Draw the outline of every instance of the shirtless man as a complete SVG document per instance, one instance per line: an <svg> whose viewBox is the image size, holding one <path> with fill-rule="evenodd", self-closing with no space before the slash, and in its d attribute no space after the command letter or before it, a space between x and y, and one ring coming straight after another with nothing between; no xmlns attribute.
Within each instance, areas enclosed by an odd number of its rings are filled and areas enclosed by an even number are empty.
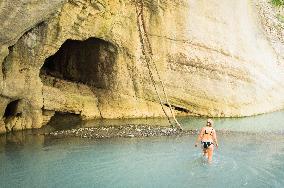
<svg viewBox="0 0 284 188"><path fill-rule="evenodd" d="M213 121L212 119L208 119L207 121L207 125L201 129L200 133L199 134L195 143L195 147L197 147L198 142L201 141L201 143L203 151L203 156L207 156L208 158L208 162L211 162L212 160L214 148L214 144L218 149L218 144L216 132L214 128L213 127Z"/></svg>

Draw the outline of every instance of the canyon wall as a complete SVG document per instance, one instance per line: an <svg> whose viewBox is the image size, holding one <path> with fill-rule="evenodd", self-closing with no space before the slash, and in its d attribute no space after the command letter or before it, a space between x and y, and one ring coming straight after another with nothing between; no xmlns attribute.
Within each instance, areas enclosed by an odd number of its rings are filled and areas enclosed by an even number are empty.
<svg viewBox="0 0 284 188"><path fill-rule="evenodd" d="M91 0L13 1L4 0L1 4L0 19L3 23L0 32L0 59L1 63L0 80L0 132L41 127L57 114L77 114L83 119L110 118L139 118L164 116L149 73L149 68L142 52L137 21L138 15L136 2L129 0L112 1L108 0ZM259 0L255 1L247 0L236 1L230 0L221 1L189 0L156 0L150 1L144 0L144 12L145 24L153 52L153 61L156 65L170 102L178 115L189 115L223 117L233 117L248 116L278 110L284 108L283 65L284 61L283 22L278 19L275 10L267 1ZM158 76L154 73L154 81L165 105L165 98L162 94L162 88ZM150 70L156 69L151 63ZM165 110L169 113L167 105Z"/></svg>

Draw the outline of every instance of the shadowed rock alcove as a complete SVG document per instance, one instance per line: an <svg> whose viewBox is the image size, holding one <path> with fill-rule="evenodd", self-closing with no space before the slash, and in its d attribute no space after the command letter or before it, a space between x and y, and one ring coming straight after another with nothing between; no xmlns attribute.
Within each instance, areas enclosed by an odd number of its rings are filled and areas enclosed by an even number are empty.
<svg viewBox="0 0 284 188"><path fill-rule="evenodd" d="M40 76L43 83L43 108L43 124L47 124L52 117L53 122L59 120L64 116L74 115L84 119L92 119L101 117L101 116L98 106L98 94L112 89L116 74L115 67L117 61L118 51L116 47L109 42L96 38L90 38L84 41L73 40L67 39L55 54L46 59L40 71ZM62 116L57 116L60 112Z"/></svg>
<svg viewBox="0 0 284 188"><path fill-rule="evenodd" d="M13 116L17 116L21 115L22 112L19 111L19 106L20 100L15 100L11 102L7 105L7 106L5 110L4 117L5 118L11 117Z"/></svg>
<svg viewBox="0 0 284 188"><path fill-rule="evenodd" d="M113 78L113 67L115 63L117 55L117 49L114 45L109 42L96 38L90 38L84 41L72 40L68 39L65 42L55 54L51 56L46 59L42 68L41 69L41 75L47 75L61 79L76 82L82 83L90 86L102 89L107 89L110 83Z"/></svg>

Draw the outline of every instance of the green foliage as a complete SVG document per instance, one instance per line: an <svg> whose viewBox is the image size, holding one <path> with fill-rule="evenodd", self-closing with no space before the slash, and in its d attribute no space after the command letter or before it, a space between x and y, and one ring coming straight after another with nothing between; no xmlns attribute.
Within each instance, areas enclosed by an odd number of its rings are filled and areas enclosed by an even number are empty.
<svg viewBox="0 0 284 188"><path fill-rule="evenodd" d="M277 17L280 22L284 23L284 15L278 14L277 13Z"/></svg>
<svg viewBox="0 0 284 188"><path fill-rule="evenodd" d="M281 7L279 6L284 6L284 0L271 0L271 3L276 6Z"/></svg>

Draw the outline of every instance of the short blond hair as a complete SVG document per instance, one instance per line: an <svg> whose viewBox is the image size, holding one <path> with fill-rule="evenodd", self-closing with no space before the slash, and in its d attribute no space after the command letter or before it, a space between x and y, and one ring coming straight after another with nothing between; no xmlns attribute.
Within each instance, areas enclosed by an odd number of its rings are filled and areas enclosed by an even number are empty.
<svg viewBox="0 0 284 188"><path fill-rule="evenodd" d="M214 122L213 121L213 120L209 118L208 120L207 118L207 122L211 123L210 124L209 126L207 123L207 126L213 127Z"/></svg>

